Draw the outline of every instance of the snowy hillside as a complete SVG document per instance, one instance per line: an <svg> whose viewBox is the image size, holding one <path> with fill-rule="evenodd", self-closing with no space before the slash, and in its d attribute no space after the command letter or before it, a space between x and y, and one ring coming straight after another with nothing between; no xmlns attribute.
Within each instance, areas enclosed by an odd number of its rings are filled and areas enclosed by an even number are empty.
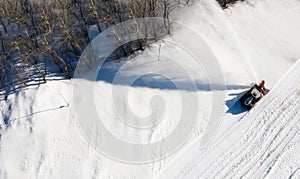
<svg viewBox="0 0 300 179"><path fill-rule="evenodd" d="M204 148L199 145L201 141L196 141L175 160L182 161L179 163L175 162L165 170L161 176L167 176L167 178L239 178L243 177L248 178L300 178L299 167L300 160L299 155L300 140L299 123L300 116L299 111L300 89L300 60L288 72L273 89L264 100L250 112L243 116L241 116L236 124L227 129L227 131L216 137L212 144ZM224 115L222 120L234 120L234 116Z"/></svg>
<svg viewBox="0 0 300 179"><path fill-rule="evenodd" d="M299 146L300 136L298 120L299 114L300 60L300 32L300 2L296 0L249 0L245 2L240 2L223 11L215 1L196 1L189 7L183 7L176 12L173 20L180 23L174 24L173 35L164 38L145 50L119 62L115 61L105 61L97 72L93 71L81 74L83 78L69 80L51 81L38 87L34 86L14 94L8 95L6 99L0 101L0 178L201 178L220 177L235 178L292 177L299 178ZM253 84L262 79L266 79L267 86L271 91L255 108L248 113L236 105L237 99ZM189 134L186 141L182 135L176 136L175 147L166 155L162 155L170 148L166 140L178 126ZM161 141L161 145L149 151L147 147L128 148L120 143L113 143L114 138L125 142L131 146L147 145ZM98 123L89 123L96 113L106 130L99 130ZM78 93L75 89L89 87L91 93ZM210 121L211 116L217 117L215 109L221 110L221 117ZM202 60L200 64L194 59L198 51ZM121 116L135 120L129 121L120 121ZM98 74L95 81L90 80L92 74ZM183 47L175 42L187 43ZM105 145L114 146L107 151ZM82 127L85 122L90 125L86 128ZM112 138L107 138L107 131L111 134ZM104 50L113 44L107 43ZM145 125L139 128L141 123L147 121ZM92 97L93 102L89 101L87 97ZM142 122L134 119L144 119Z"/></svg>

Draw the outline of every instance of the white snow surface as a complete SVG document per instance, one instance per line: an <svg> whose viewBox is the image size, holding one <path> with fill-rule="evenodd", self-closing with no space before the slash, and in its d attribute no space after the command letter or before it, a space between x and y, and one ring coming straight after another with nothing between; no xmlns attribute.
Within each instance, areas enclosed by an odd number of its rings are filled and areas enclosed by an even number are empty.
<svg viewBox="0 0 300 179"><path fill-rule="evenodd" d="M125 63L128 67L124 74L129 76L143 74L145 67L156 72L171 74L174 78L169 80L186 84L187 79L172 68L173 62L180 65L193 76L200 87L197 91L190 90L178 91L156 76L145 76L138 86L128 87L103 81L93 82L99 93L95 96L96 104L100 106L99 111L107 128L119 138L135 143L153 142L170 134L176 123L176 118L180 113L180 94L188 95L197 94L200 102L197 111L199 111L199 123L194 129L188 143L170 156L161 160L144 164L130 164L114 160L102 154L84 137L72 108L72 81L51 81L46 84L9 95L7 99L0 101L0 178L212 178L235 178L239 177L252 178L300 178L300 172L300 134L299 130L300 70L300 41L300 0L248 0L223 10L214 1L195 1L191 7L182 7L173 19L179 21L187 27L192 29L204 39L218 60L223 73L226 87L226 91L216 90L226 94L226 99L218 104L213 104L209 84L216 82L207 78L205 71L186 51L167 41L173 38L184 38L189 35L179 29L174 30L173 36L165 38L166 42L158 42L132 58L121 62L110 62L105 66L109 69L104 74L109 78L113 70ZM149 106L149 100L154 95L162 96L166 105L165 120L154 130L141 133L121 126L115 119L110 92L112 88L130 90L127 108L139 116L146 116L153 110ZM265 79L271 92L248 114L232 105L236 102L236 98L249 88L252 83ZM224 109L221 125L211 141L205 146L200 146L203 133L212 129L208 121L212 105L221 105ZM161 47L161 60L156 60L159 47ZM192 102L186 104L193 109ZM193 44L197 47L197 42L192 40ZM146 86L154 86L158 88L150 88ZM115 107L122 107L121 103Z"/></svg>
<svg viewBox="0 0 300 179"><path fill-rule="evenodd" d="M299 178L300 150L300 137L299 127L300 123L299 103L300 97L300 62L299 60L277 84L269 94L253 109L248 113L239 117L238 122L233 125L220 135L217 135L214 141L205 147L201 147L199 140L194 141L175 161L180 161L180 163L174 162L160 175L167 178L233 178L237 177L250 178ZM231 120L236 118L225 113L224 120Z"/></svg>

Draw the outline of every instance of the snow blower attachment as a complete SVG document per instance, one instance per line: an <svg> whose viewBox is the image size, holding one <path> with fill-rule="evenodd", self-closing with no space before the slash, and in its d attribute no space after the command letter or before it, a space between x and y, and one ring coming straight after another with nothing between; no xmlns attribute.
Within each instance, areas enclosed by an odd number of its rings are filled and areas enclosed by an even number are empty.
<svg viewBox="0 0 300 179"><path fill-rule="evenodd" d="M269 90L268 91L265 87L265 82L263 79L262 81L259 85L255 84L252 88L241 97L239 101L241 102L242 107L248 110L251 110L255 105L263 96L267 94Z"/></svg>

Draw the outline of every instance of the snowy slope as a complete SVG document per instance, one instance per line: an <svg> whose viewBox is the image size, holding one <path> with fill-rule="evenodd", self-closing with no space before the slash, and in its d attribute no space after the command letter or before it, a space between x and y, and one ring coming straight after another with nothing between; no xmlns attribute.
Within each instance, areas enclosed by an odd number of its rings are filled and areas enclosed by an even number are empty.
<svg viewBox="0 0 300 179"><path fill-rule="evenodd" d="M247 0L249 1L236 3L233 7L223 11L212 2L201 1L195 4L193 8L189 9L183 13L179 13L178 20L182 20L189 27L193 29L201 35L206 41L215 54L223 70L225 80L227 84L236 83L240 85L246 85L248 80L257 81L263 78L267 80L267 85L273 86L289 68L300 56L299 48L300 36L298 30L300 27L299 15L300 3L296 0Z"/></svg>
<svg viewBox="0 0 300 179"><path fill-rule="evenodd" d="M238 178L242 177L249 178L262 178L266 177L270 178L279 177L279 178L300 177L298 172L300 160L299 156L300 138L299 123L300 115L299 111L300 89L300 60L292 68L280 81L266 97L250 112L240 119L239 122L216 138L210 145L204 148L199 145L198 140L179 156L176 160L182 163L174 163L165 170L161 176L172 178L206 178L210 177L217 178ZM225 115L223 120L231 120L231 116Z"/></svg>
<svg viewBox="0 0 300 179"><path fill-rule="evenodd" d="M39 87L34 87L8 96L6 100L0 101L1 114L0 119L0 178L151 178L155 177L166 178L178 177L185 178L220 176L235 177L245 175L246 177L279 176L300 175L297 169L299 162L299 136L297 120L299 117L297 107L299 81L299 62L278 84L286 84L290 87L286 90L282 85L273 86L300 56L300 37L298 31L300 27L300 2L295 0L252 0L248 0L224 11L213 1L196 1L192 7L185 7L179 10L180 16L174 18L196 32L204 39L216 57L224 75L226 90L216 89L217 92L223 92L228 96L219 104L224 110L223 122L215 139L222 138L211 142L206 149L198 150L202 135L207 128L212 102L212 95L214 91L210 91L209 84L215 82L207 80L205 72L186 52L168 41L174 38L183 39L190 34L175 29L173 37L167 37L164 42L159 42L128 60L120 62L109 62L103 66L103 74L109 79L101 79L94 84L99 93L95 96L96 104L101 107L99 112L106 121L107 127L113 131L117 137L128 140L133 143L139 142L144 143L151 142L168 135L176 124L176 118L180 112L179 94L192 97L185 105L199 112L199 124L193 129L189 144L168 158L151 163L136 165L119 162L101 154L83 135L75 115L71 108L73 104L71 81L52 81ZM129 90L129 103L123 109L130 110L140 116L147 116L154 108L148 103L153 95L162 96L166 106L166 119L157 130L140 133L121 126L114 120L116 116L113 112L113 99L109 92L114 88L121 92ZM273 90L251 113L230 113L229 108L240 94L248 88L251 83L256 82L262 78L266 79L268 87ZM152 74L144 76L131 87L112 84L110 78L122 65L126 65L124 74L130 76L138 76L145 73L145 68L149 71L171 74L173 78L167 80ZM170 68L179 63L188 72L192 74L199 86L198 90L176 90L170 81L186 85L188 80L178 72L176 68ZM201 99L197 108L192 104L194 95ZM161 46L161 60L157 61L157 52ZM117 101L123 104L122 97L118 96ZM197 41L191 41L195 48L197 47Z"/></svg>

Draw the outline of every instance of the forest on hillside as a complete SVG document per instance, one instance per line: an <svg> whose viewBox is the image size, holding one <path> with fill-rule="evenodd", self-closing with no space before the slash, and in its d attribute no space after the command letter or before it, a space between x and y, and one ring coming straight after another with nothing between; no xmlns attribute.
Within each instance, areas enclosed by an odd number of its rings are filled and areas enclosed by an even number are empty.
<svg viewBox="0 0 300 179"><path fill-rule="evenodd" d="M114 25L131 19L149 17L159 17L168 19L173 10L182 5L188 5L191 0L133 0L129 1L111 0L11 0L0 0L0 89L6 93L28 85L34 81L35 84L45 83L48 76L58 76L71 79L78 60L86 46L90 43L92 39L89 35L89 28L96 25L97 33L101 33L106 29ZM138 50L143 50L150 42L146 39L141 39L122 46L113 53L115 59L128 56ZM223 8L233 0L217 0ZM170 25L167 21L165 27L170 33Z"/></svg>

